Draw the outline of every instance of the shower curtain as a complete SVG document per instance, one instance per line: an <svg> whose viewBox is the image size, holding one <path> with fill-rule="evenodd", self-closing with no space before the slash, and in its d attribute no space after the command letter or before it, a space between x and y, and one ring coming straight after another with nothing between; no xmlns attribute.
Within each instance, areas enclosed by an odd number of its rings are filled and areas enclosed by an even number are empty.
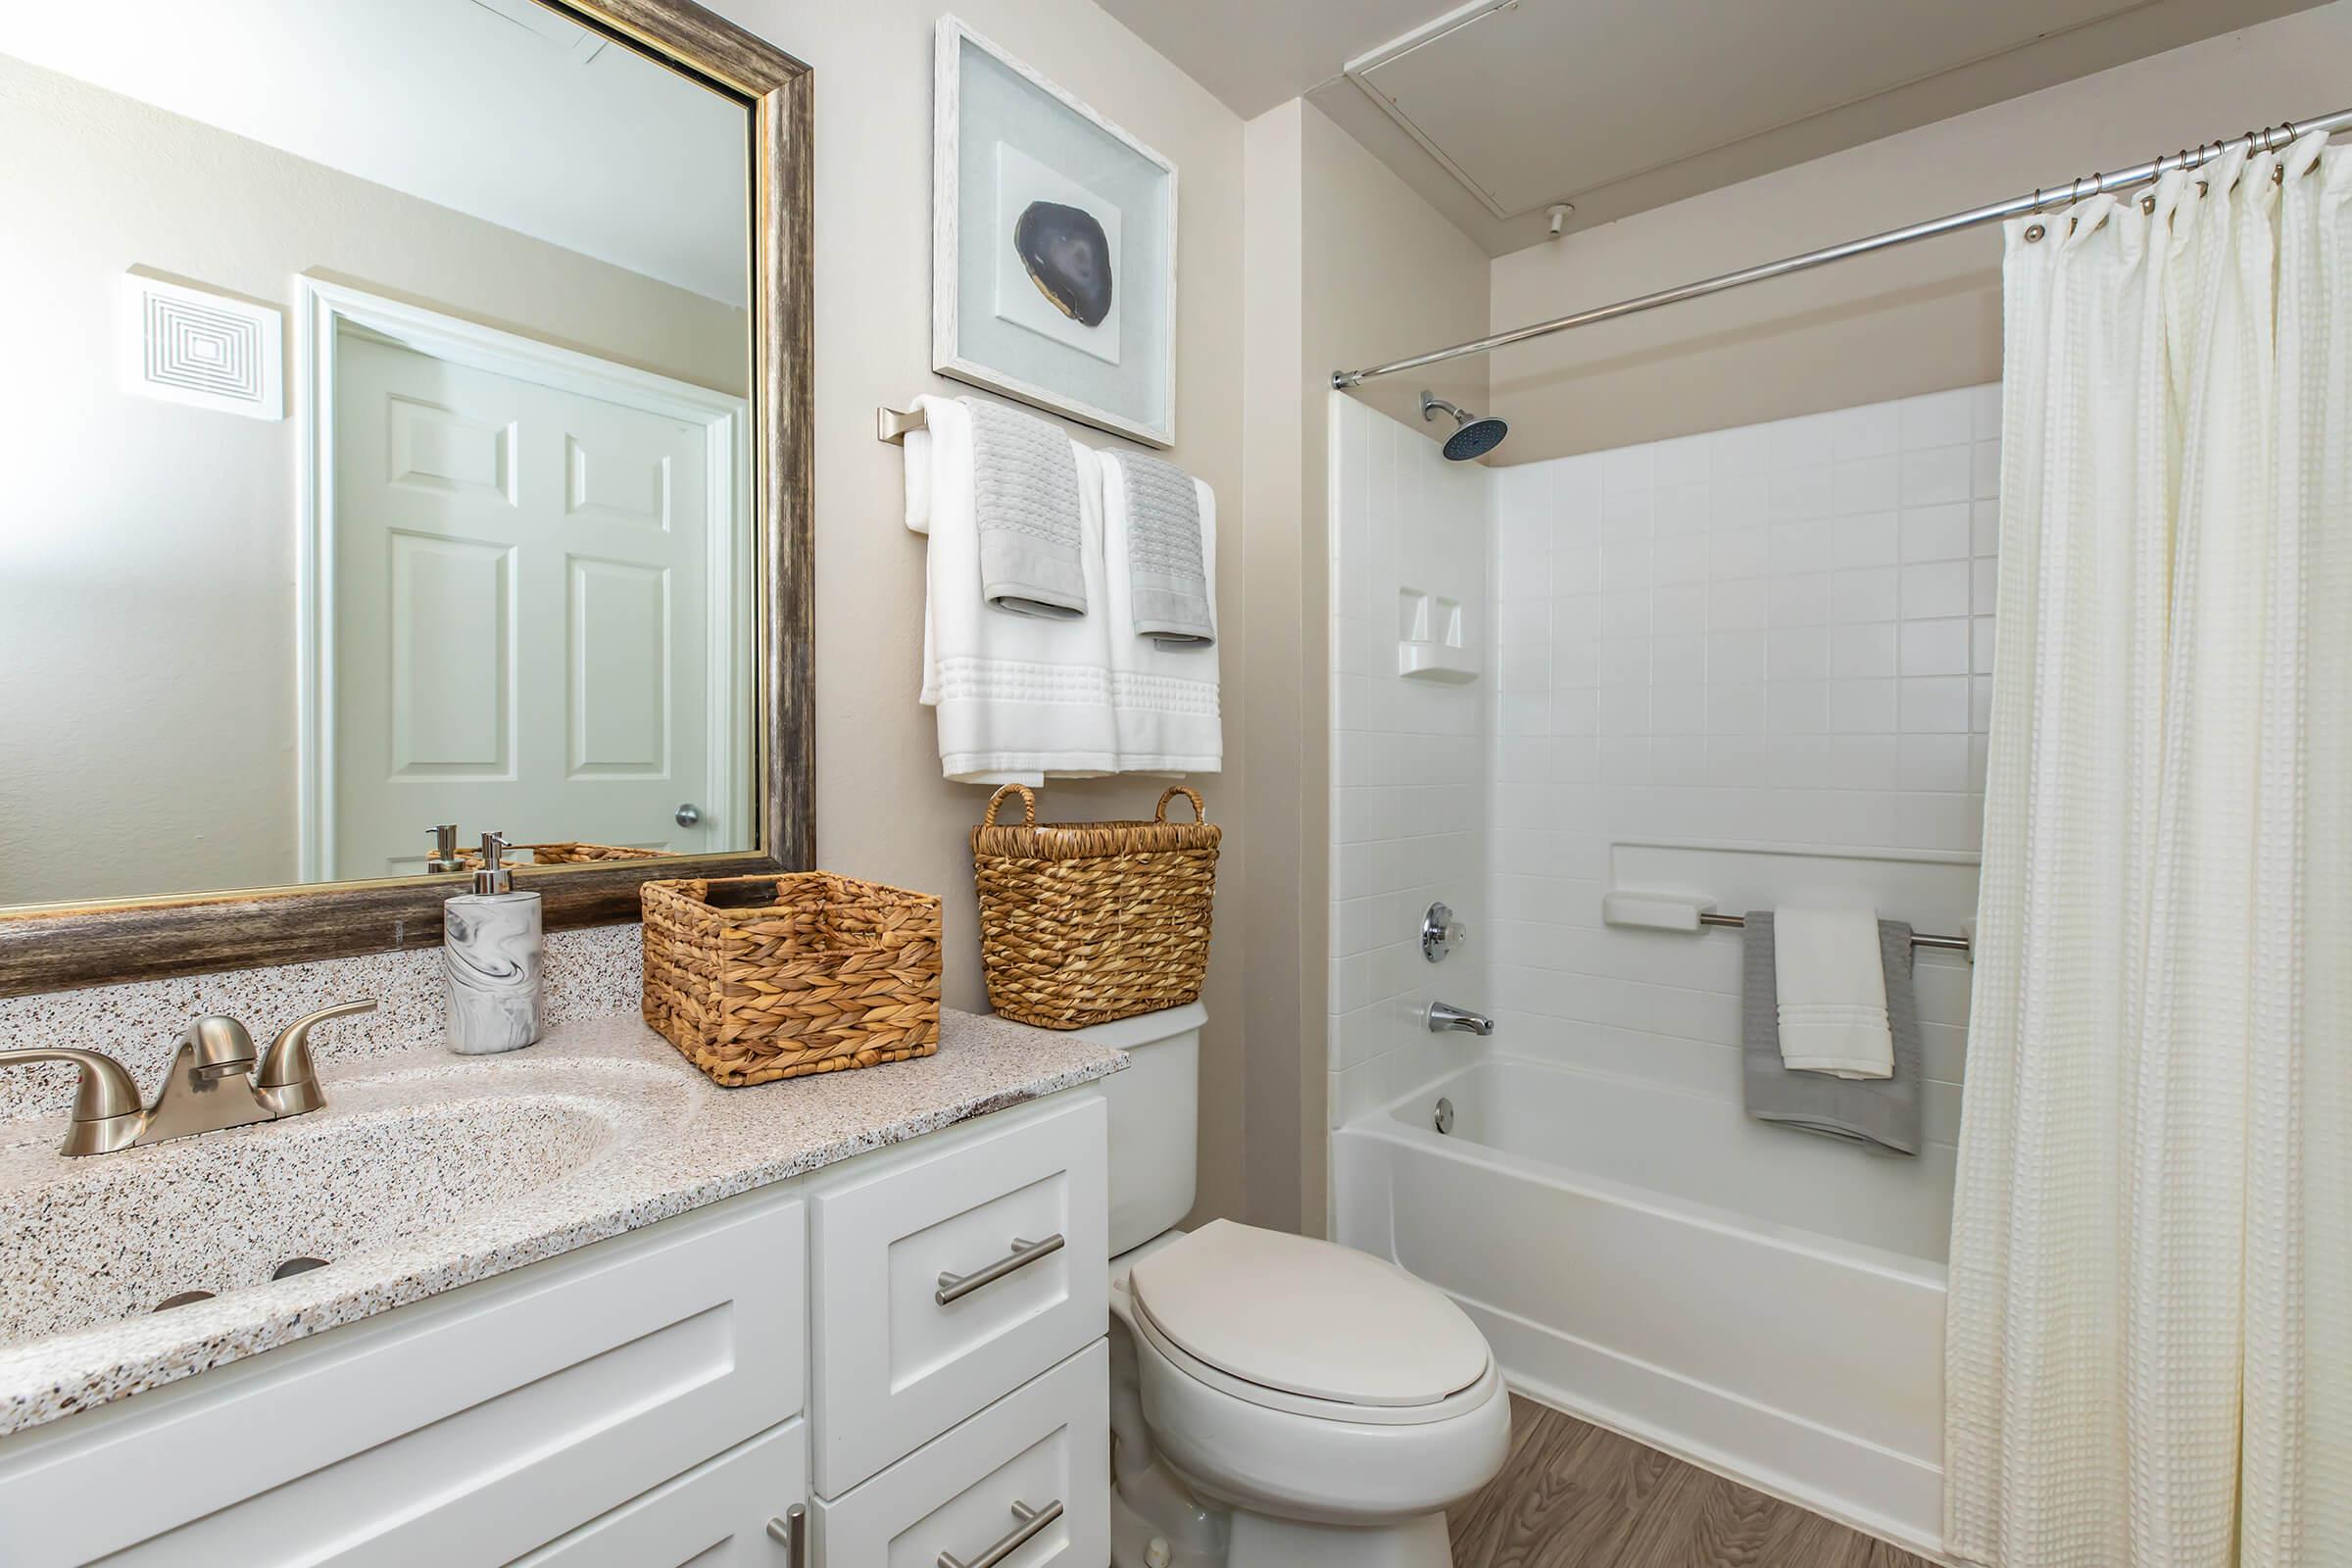
<svg viewBox="0 0 2352 1568"><path fill-rule="evenodd" d="M2352 154L2309 136L2278 155L2233 155L2153 188L2010 223L2006 249L2003 515L1984 866L1952 1245L1946 1350L1946 1548L1962 1560L2005 1568L2325 1568L2352 1563Z"/></svg>

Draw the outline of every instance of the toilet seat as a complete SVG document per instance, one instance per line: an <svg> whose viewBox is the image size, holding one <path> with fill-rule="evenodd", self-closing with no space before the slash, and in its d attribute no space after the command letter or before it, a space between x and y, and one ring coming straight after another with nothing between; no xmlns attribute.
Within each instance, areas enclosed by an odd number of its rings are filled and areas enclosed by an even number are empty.
<svg viewBox="0 0 2352 1568"><path fill-rule="evenodd" d="M1441 1423L1488 1401L1495 1380L1489 1348L1476 1327L1446 1296L1384 1260L1322 1241L1219 1220L1136 1261L1128 1278L1137 1330L1176 1370L1218 1392L1260 1407L1324 1421L1388 1426Z"/></svg>

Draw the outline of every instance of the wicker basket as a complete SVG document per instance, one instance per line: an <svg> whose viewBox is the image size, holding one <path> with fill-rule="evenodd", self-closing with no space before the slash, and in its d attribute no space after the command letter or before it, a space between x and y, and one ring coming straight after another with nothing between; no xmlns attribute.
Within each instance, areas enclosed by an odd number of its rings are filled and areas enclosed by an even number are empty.
<svg viewBox="0 0 2352 1568"><path fill-rule="evenodd" d="M1071 1029L1188 1004L1199 998L1208 952L1220 828L1205 822L1200 795L1179 785L1162 793L1152 820L1038 824L1033 793L1022 785L998 790L972 836L986 985L991 1005L1001 1015L1052 1029ZM1017 790L1025 812L1020 825L997 825L999 805ZM1178 793L1190 798L1197 819L1190 823L1167 821L1166 807Z"/></svg>
<svg viewBox="0 0 2352 1568"><path fill-rule="evenodd" d="M641 886L644 945L643 1011L646 1021L717 1084L734 1087L929 1055L937 1053L941 989L941 904L937 898L819 871L777 875L648 881Z"/></svg>

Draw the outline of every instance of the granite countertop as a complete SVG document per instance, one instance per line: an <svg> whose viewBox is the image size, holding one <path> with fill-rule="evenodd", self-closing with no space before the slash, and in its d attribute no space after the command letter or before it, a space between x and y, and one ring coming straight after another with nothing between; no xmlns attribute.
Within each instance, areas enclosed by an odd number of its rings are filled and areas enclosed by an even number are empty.
<svg viewBox="0 0 2352 1568"><path fill-rule="evenodd" d="M465 1059L431 1048L321 1066L328 1105L308 1116L119 1153L69 1160L56 1152L57 1119L0 1121L0 1214L16 1214L0 1238L0 1435L36 1426L869 1152L1106 1076L1126 1066L1125 1054L1068 1035L947 1009L935 1056L731 1091L714 1088L632 1013L559 1025L538 1046L507 1055ZM330 1265L270 1283L268 1272L289 1247L331 1258ZM216 1298L153 1313L159 1296L211 1285Z"/></svg>

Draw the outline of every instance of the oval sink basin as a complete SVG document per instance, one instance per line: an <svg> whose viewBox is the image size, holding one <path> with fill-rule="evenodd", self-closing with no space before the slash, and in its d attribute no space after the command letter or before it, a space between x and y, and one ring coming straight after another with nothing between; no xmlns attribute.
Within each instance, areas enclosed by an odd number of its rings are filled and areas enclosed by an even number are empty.
<svg viewBox="0 0 2352 1568"><path fill-rule="evenodd" d="M415 1236L474 1210L504 1203L583 1168L612 1142L621 1125L617 1109L565 1094L488 1094L424 1102L364 1092L310 1115L117 1153L67 1160L47 1151L7 1150L0 1187L0 1343L21 1341L146 1315L179 1298L269 1286L281 1265L299 1259L344 1260Z"/></svg>

